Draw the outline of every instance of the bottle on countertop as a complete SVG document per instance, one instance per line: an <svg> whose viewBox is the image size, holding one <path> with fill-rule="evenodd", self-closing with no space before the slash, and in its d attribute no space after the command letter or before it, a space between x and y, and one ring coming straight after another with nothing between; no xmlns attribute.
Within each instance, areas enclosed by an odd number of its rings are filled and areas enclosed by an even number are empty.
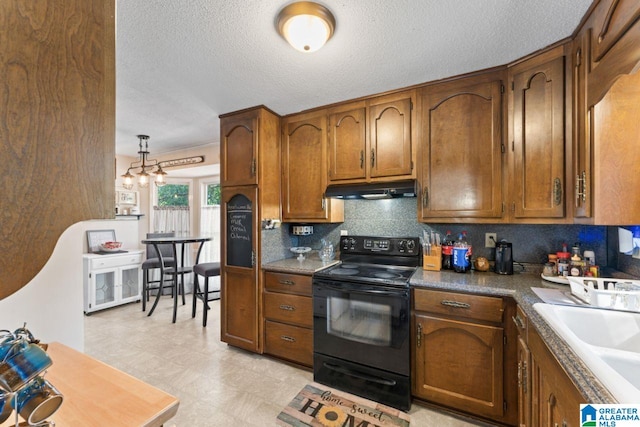
<svg viewBox="0 0 640 427"><path fill-rule="evenodd" d="M565 251L561 252L557 252L558 265L557 266L557 272L558 276L562 276L565 277L569 275L570 253Z"/></svg>
<svg viewBox="0 0 640 427"><path fill-rule="evenodd" d="M453 250L453 265L454 271L461 273L465 273L469 271L471 266L470 258L471 256L470 252L470 248L467 242L466 237L466 231L459 234L458 240L455 242Z"/></svg>
<svg viewBox="0 0 640 427"><path fill-rule="evenodd" d="M452 260L454 243L451 235L451 231L447 231L446 235L442 244L442 270L453 270L453 264Z"/></svg>
<svg viewBox="0 0 640 427"><path fill-rule="evenodd" d="M570 276L584 276L584 268L585 266L581 256L580 245L579 243L575 243L572 248L572 252L570 260L569 273Z"/></svg>

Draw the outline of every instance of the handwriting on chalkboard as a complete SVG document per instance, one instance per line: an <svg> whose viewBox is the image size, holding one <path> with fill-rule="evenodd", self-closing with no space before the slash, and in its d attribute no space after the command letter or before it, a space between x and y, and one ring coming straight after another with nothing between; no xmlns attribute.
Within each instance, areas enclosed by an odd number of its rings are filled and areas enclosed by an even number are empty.
<svg viewBox="0 0 640 427"><path fill-rule="evenodd" d="M244 223L247 219L247 212L240 213L234 212L229 215L229 227L230 235L231 239L235 239L250 240L250 238L247 234L247 228Z"/></svg>
<svg viewBox="0 0 640 427"><path fill-rule="evenodd" d="M248 267L252 267L252 228L253 219L252 204L250 200L243 195L236 195L227 203L227 261L228 265Z"/></svg>

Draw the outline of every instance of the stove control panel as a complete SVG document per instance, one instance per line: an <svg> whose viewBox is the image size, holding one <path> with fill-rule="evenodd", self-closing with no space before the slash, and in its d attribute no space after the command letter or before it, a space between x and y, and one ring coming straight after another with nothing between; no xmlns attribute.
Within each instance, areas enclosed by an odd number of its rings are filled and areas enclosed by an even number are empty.
<svg viewBox="0 0 640 427"><path fill-rule="evenodd" d="M376 237L354 236L342 236L340 240L340 248L343 253L356 254L396 255L405 256L420 256L420 250L419 239L410 237L406 238L386 238Z"/></svg>

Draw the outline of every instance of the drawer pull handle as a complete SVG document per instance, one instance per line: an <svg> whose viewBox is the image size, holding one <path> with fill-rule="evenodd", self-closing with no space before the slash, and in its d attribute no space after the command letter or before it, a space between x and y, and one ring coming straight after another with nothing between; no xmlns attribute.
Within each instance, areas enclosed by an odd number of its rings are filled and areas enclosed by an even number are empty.
<svg viewBox="0 0 640 427"><path fill-rule="evenodd" d="M292 343L296 342L295 338L288 336L282 335L280 338L284 341L290 342Z"/></svg>
<svg viewBox="0 0 640 427"><path fill-rule="evenodd" d="M283 304L279 306L280 309L290 311L294 311L295 309L295 307L289 305L285 305Z"/></svg>
<svg viewBox="0 0 640 427"><path fill-rule="evenodd" d="M514 316L516 317L512 317L512 319L516 326L520 329L524 329L525 327L524 321L522 319L519 315Z"/></svg>
<svg viewBox="0 0 640 427"><path fill-rule="evenodd" d="M279 282L280 284L292 286L295 285L295 282L290 280L279 280Z"/></svg>
<svg viewBox="0 0 640 427"><path fill-rule="evenodd" d="M456 301L448 300L442 300L441 303L443 305L455 308L461 308L468 309L472 306L470 304Z"/></svg>

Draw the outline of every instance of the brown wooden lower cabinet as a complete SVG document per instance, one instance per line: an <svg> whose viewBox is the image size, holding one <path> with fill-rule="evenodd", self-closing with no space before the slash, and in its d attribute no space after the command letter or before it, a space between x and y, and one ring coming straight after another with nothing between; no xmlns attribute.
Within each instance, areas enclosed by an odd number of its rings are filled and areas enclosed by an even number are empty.
<svg viewBox="0 0 640 427"><path fill-rule="evenodd" d="M510 306L504 298L420 289L414 289L414 309L413 322L414 342L412 346L413 374L413 397L477 416L507 424L515 424L517 411L515 375L515 328L503 324L503 319L509 318L504 313L515 311L515 303ZM509 334L513 339L507 339Z"/></svg>
<svg viewBox="0 0 640 427"><path fill-rule="evenodd" d="M263 296L264 308L264 327L265 343L264 352L271 355L309 367L313 366L313 314L311 292L311 276L272 272L266 271L265 275Z"/></svg>
<svg viewBox="0 0 640 427"><path fill-rule="evenodd" d="M265 353L308 366L313 366L313 335L311 329L267 320L265 323Z"/></svg>
<svg viewBox="0 0 640 427"><path fill-rule="evenodd" d="M580 403L586 403L586 401L546 346L535 330L531 328L529 332L528 341L531 357L532 421L532 426L551 427L559 426L564 427L580 426Z"/></svg>
<svg viewBox="0 0 640 427"><path fill-rule="evenodd" d="M580 404L586 401L550 351L534 327L528 326L526 315L519 309L516 319L520 334L518 342L519 414L519 427L565 427L580 426Z"/></svg>

